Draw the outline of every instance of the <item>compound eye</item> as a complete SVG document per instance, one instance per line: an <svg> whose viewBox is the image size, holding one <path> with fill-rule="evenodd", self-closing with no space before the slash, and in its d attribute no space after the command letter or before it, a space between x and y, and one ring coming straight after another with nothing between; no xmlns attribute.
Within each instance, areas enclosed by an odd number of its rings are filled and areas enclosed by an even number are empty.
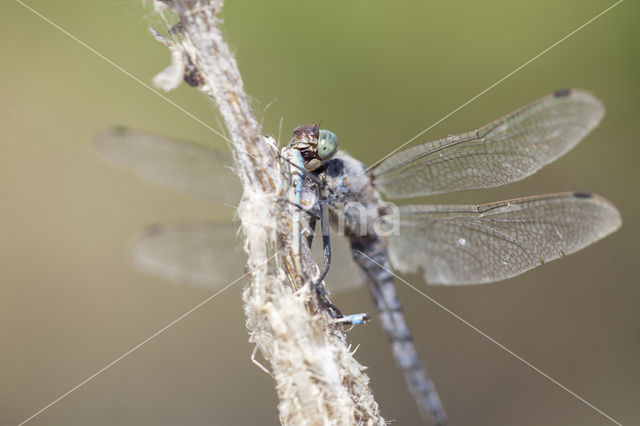
<svg viewBox="0 0 640 426"><path fill-rule="evenodd" d="M329 159L334 156L337 151L338 146L338 142L337 137L334 133L328 130L321 129L319 132L318 144L317 148L319 157L324 161Z"/></svg>

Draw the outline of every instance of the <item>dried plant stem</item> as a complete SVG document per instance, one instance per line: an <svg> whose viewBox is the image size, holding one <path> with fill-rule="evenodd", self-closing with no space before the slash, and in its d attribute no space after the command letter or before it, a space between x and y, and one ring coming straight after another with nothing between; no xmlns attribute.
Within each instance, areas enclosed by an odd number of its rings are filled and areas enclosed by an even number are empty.
<svg viewBox="0 0 640 426"><path fill-rule="evenodd" d="M335 424L385 424L368 386L368 379L362 366L353 359L342 333L322 309L318 309L314 292L292 265L292 223L295 207L281 201L291 195L289 166L279 159L277 147L272 139L263 137L259 124L253 116L236 62L222 36L221 21L218 17L223 2L219 0L155 0L158 8L175 12L179 18L179 25L172 30L178 34L175 40L165 38L156 33L156 37L172 50L172 65L154 81L166 89L174 87L186 71L190 81L215 102L222 116L234 148L235 165L244 187L243 199L238 209L251 274L251 284L243 293L250 341L256 344L269 364L280 400L279 407L281 423L298 425ZM318 270L307 249L303 246L302 269L309 277Z"/></svg>

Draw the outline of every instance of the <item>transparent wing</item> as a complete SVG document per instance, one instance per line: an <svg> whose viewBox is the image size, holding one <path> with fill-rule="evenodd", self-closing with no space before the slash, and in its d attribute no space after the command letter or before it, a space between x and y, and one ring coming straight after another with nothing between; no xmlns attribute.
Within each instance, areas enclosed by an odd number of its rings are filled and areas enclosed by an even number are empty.
<svg viewBox="0 0 640 426"><path fill-rule="evenodd" d="M189 142L175 140L148 133L120 128L116 128L105 131L97 137L95 143L102 157L112 164L128 168L135 172L144 180L150 183L174 189L186 191L205 198L236 205L241 195L241 187L239 181L229 168L232 163L232 155Z"/></svg>
<svg viewBox="0 0 640 426"><path fill-rule="evenodd" d="M139 270L170 282L213 290L220 289L234 281L245 273L246 256L240 249L240 239L236 237L236 230L234 224L198 223L185 223L183 224L159 224L149 226L134 242L131 250L134 263ZM349 290L363 285L358 269L352 260L350 247L344 238L331 238L333 263L325 281L330 289L336 292ZM321 262L322 258L321 244L314 244L314 257Z"/></svg>
<svg viewBox="0 0 640 426"><path fill-rule="evenodd" d="M520 180L534 173L545 165L554 161L571 149L594 128L598 125L604 114L604 108L601 102L589 92L575 89L558 91L518 109L474 131L446 137L398 152L375 165L372 169L375 186L389 198L413 197L471 189L496 187Z"/></svg>
<svg viewBox="0 0 640 426"><path fill-rule="evenodd" d="M398 235L390 237L389 248L391 262L394 267L403 272L415 272L421 267L426 281L431 284L467 284L492 282L515 276L544 263L577 251L610 234L621 226L621 217L614 205L601 196L581 193L560 193L523 198L478 205L417 205L401 206L397 223L399 230Z"/></svg>
<svg viewBox="0 0 640 426"><path fill-rule="evenodd" d="M185 284L197 287L215 290L220 289L241 277L244 273L246 257L240 249L240 241L236 236L235 227L231 224L195 223L191 224L163 224L149 226L133 243L132 252L134 263L142 271L174 283Z"/></svg>

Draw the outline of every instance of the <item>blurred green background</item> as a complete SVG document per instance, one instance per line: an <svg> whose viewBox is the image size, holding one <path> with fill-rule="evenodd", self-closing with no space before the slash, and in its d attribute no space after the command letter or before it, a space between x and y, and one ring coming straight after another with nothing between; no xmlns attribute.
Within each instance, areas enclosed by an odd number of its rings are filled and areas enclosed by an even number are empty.
<svg viewBox="0 0 640 426"><path fill-rule="evenodd" d="M2 65L0 69L0 225L3 233L0 242L0 424L17 424L210 295L207 291L173 285L136 273L127 257L127 243L146 223L232 219L231 209L142 184L130 174L103 164L95 154L91 140L102 128L122 124L223 147L223 140L19 4L2 2ZM639 177L639 5L627 0L418 139L422 141L477 127L559 87L582 87L597 93L608 109L603 123L571 153L527 180L504 188L445 197L448 201L483 202L517 196L574 189L597 192L611 199L623 213L623 229L584 251L498 284L457 288L425 287L418 276L407 276L431 296L623 424L640 424L640 394ZM614 3L601 0L541 1L472 0L391 2L330 0L306 2L228 0L224 10L225 30L265 133L276 133L282 116L284 139L296 125L317 121L338 134L343 148L369 165ZM32 420L33 425L230 425L277 424L277 402L271 379L251 363L240 297L241 287L236 285ZM437 385L453 425L605 425L610 421L401 283L399 289L417 345ZM169 62L169 53L148 34L147 25L165 28L142 1L29 1L30 6L146 83ZM400 426L419 423L417 411L394 364L385 338L376 321L349 333L359 360L368 366L374 392L385 416ZM184 86L166 96L215 128L221 128L215 108L195 90ZM374 311L365 289L337 296L335 302L346 312Z"/></svg>

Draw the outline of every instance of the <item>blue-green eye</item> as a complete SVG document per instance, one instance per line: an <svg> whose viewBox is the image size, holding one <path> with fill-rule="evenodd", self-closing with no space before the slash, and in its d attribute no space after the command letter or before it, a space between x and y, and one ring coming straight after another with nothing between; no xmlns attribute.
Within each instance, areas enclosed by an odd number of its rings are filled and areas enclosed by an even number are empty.
<svg viewBox="0 0 640 426"><path fill-rule="evenodd" d="M321 129L319 132L318 144L317 149L319 157L324 161L329 159L334 156L337 151L338 146L338 142L337 137L334 133L328 130Z"/></svg>

